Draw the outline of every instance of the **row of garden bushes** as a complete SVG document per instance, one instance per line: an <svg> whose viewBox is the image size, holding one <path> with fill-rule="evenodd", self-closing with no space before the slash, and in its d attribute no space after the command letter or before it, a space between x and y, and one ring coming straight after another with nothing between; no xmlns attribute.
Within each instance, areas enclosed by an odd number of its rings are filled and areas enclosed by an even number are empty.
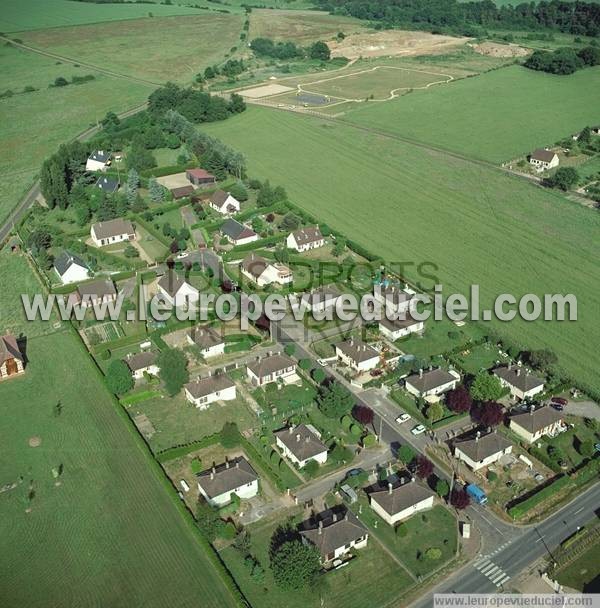
<svg viewBox="0 0 600 608"><path fill-rule="evenodd" d="M221 437L220 432L204 437L204 438L158 451L155 456L158 462L162 463L182 457L192 452L215 445L220 442Z"/></svg>

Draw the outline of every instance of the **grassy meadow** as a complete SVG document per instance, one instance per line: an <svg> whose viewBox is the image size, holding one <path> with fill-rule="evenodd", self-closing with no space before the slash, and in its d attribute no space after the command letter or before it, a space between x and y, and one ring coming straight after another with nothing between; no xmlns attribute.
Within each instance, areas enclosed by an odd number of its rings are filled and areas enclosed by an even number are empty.
<svg viewBox="0 0 600 608"><path fill-rule="evenodd" d="M551 144L589 124L598 123L597 92L600 87L600 67L583 70L569 76L559 76L531 71L519 66L511 66L483 74L476 78L465 79L443 86L417 91L385 104L365 104L348 115L348 120L365 127L376 128L496 163L507 161L536 148Z"/></svg>
<svg viewBox="0 0 600 608"><path fill-rule="evenodd" d="M221 62L230 49L238 43L242 25L242 15L227 15L206 12L182 17L168 17L55 28L19 33L24 43L43 50L130 76L146 79L158 83L173 81L190 82L199 71L208 65Z"/></svg>
<svg viewBox="0 0 600 608"><path fill-rule="evenodd" d="M148 18L150 12L155 17L174 15L197 15L200 10L187 6L182 6L175 2L171 5L159 4L155 5L131 3L113 4L102 4L87 2L75 2L71 0L3 0L0 16L0 32L9 33L53 27L78 25L98 22Z"/></svg>
<svg viewBox="0 0 600 608"><path fill-rule="evenodd" d="M3 453L0 470L3 485L15 483L15 487L0 494L0 604L4 606L135 606L161 607L174 606L195 607L202 596L202 606L235 606L234 600L207 558L205 551L167 493L161 473L151 466L124 419L119 415L90 359L74 334L62 332L29 339L27 350L30 363L24 376L0 384L0 414L5 421L0 431ZM36 448L29 444L33 437L41 444ZM52 469L63 470L55 479Z"/></svg>
<svg viewBox="0 0 600 608"><path fill-rule="evenodd" d="M506 292L518 297L526 293L574 293L578 299L578 321L559 323L515 321L511 323L495 323L496 328L529 348L549 347L556 352L562 364L573 376L593 387L600 388L597 372L598 357L595 345L600 335L595 319L600 306L600 295L592 286L598 283L600 276L595 260L600 216L555 194L492 169L341 124L284 112L252 107L246 113L222 123L210 125L204 129L247 154L251 174L285 186L291 200L367 248L393 262L404 263L406 277L430 287L433 281L422 274L436 277L443 284L446 295L457 291L468 295L470 284L480 284L482 309L491 307L493 297ZM417 265L425 263L420 273Z"/></svg>

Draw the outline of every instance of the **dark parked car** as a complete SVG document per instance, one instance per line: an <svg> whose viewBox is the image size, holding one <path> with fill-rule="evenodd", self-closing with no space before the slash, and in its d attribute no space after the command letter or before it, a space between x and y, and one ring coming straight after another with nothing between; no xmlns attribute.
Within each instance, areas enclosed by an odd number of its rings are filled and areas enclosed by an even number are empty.
<svg viewBox="0 0 600 608"><path fill-rule="evenodd" d="M552 403L561 404L559 405L565 406L568 404L568 400L564 398L558 397L552 397L551 400Z"/></svg>
<svg viewBox="0 0 600 608"><path fill-rule="evenodd" d="M554 409L558 411L562 411L564 410L564 406L562 404L553 402L552 401L551 405Z"/></svg>

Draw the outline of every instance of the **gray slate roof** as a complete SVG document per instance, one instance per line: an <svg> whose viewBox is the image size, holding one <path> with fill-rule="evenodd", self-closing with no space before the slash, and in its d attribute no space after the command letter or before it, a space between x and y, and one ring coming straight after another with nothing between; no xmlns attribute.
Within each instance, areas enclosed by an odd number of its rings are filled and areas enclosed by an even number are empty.
<svg viewBox="0 0 600 608"><path fill-rule="evenodd" d="M257 377L263 377L278 371L291 367L295 367L295 361L286 355L280 354L265 357L247 364L247 368L251 370Z"/></svg>
<svg viewBox="0 0 600 608"><path fill-rule="evenodd" d="M207 396L234 386L236 385L226 374L217 374L212 376L185 384L184 386L195 399Z"/></svg>
<svg viewBox="0 0 600 608"><path fill-rule="evenodd" d="M392 488L391 492L388 488L373 492L369 494L371 501L377 502L386 512L392 516L435 495L435 493L421 484L414 482L409 482Z"/></svg>
<svg viewBox="0 0 600 608"><path fill-rule="evenodd" d="M24 362L24 358L18 346L17 340L14 336L6 334L0 337L0 366L6 361L12 359L16 359Z"/></svg>
<svg viewBox="0 0 600 608"><path fill-rule="evenodd" d="M323 239L320 229L316 226L302 228L297 230L292 233L295 240L298 245L303 245L319 241Z"/></svg>
<svg viewBox="0 0 600 608"><path fill-rule="evenodd" d="M59 275L62 276L66 273L69 268L74 264L78 265L88 270L89 268L83 259L73 254L67 250L63 250L54 260L54 266Z"/></svg>
<svg viewBox="0 0 600 608"><path fill-rule="evenodd" d="M97 179L96 186L105 192L112 193L116 192L120 185L118 179L108 176L102 176Z"/></svg>
<svg viewBox="0 0 600 608"><path fill-rule="evenodd" d="M209 498L214 498L237 489L247 484L259 479L257 474L247 460L243 457L236 458L201 472L197 474L198 483Z"/></svg>
<svg viewBox="0 0 600 608"><path fill-rule="evenodd" d="M367 535L368 531L350 510L338 509L332 509L320 513L300 525L299 533L308 541L317 547L322 558L342 547ZM319 522L323 524L319 529Z"/></svg>
<svg viewBox="0 0 600 608"><path fill-rule="evenodd" d="M261 256L256 255L255 253L252 253L247 256L244 259L241 263L241 268L253 276L258 279L263 273L267 267L271 263Z"/></svg>
<svg viewBox="0 0 600 608"><path fill-rule="evenodd" d="M551 162L555 155L554 151L543 149L537 149L531 154L531 158L537 160L544 162Z"/></svg>
<svg viewBox="0 0 600 608"><path fill-rule="evenodd" d="M172 297L174 297L181 288L186 282L180 275L173 271L167 271L161 278L158 282L158 286L162 288L162 289Z"/></svg>
<svg viewBox="0 0 600 608"><path fill-rule="evenodd" d="M147 351L128 356L124 360L124 361L132 372L148 368L156 362L157 352Z"/></svg>
<svg viewBox="0 0 600 608"><path fill-rule="evenodd" d="M99 162L106 163L111 157L111 153L104 151L100 150L96 150L98 151L94 151L89 157L88 160L93 160Z"/></svg>
<svg viewBox="0 0 600 608"><path fill-rule="evenodd" d="M226 192L222 190L217 190L211 195L210 199L210 203L216 206L221 209L229 197L231 196L229 192ZM233 195L232 198L236 198Z"/></svg>
<svg viewBox="0 0 600 608"><path fill-rule="evenodd" d="M555 423L563 418L563 415L555 409L548 406L545 406L538 409L513 415L510 420L527 431L533 434Z"/></svg>
<svg viewBox="0 0 600 608"><path fill-rule="evenodd" d="M219 231L224 235L231 238L231 239L236 240L243 238L248 238L257 235L254 231L234 219L230 218L223 223Z"/></svg>
<svg viewBox="0 0 600 608"><path fill-rule="evenodd" d="M429 370L423 372L422 377L418 373L410 376L404 381L409 384L410 384L422 393L436 388L454 380L456 380L456 378L446 370L438 367L437 369Z"/></svg>
<svg viewBox="0 0 600 608"><path fill-rule="evenodd" d="M102 298L109 296L117 296L117 291L115 286L111 279L100 279L92 282L82 284L77 287L77 291L81 299L87 296L91 299Z"/></svg>
<svg viewBox="0 0 600 608"><path fill-rule="evenodd" d="M130 220L120 218L110 220L96 223L93 226L94 233L98 239L104 239L125 234L134 234L134 227Z"/></svg>
<svg viewBox="0 0 600 608"><path fill-rule="evenodd" d="M396 319L390 320L385 315L380 319L379 324L382 325L391 331L395 331L407 328L422 322L415 319L409 314L407 314L405 319Z"/></svg>
<svg viewBox="0 0 600 608"><path fill-rule="evenodd" d="M351 358L354 362L358 363L369 360L375 357L379 357L379 353L376 349L360 340L352 338L351 339L335 344L336 348L338 348L346 355Z"/></svg>
<svg viewBox="0 0 600 608"><path fill-rule="evenodd" d="M386 287L380 287L381 295L385 300L386 304L388 304L397 306L407 301L410 301L415 295L406 292L399 287L395 285L390 285Z"/></svg>
<svg viewBox="0 0 600 608"><path fill-rule="evenodd" d="M503 451L512 445L510 441L503 436L495 432L493 432L480 437L466 440L455 443L455 447L468 456L473 462L478 462L490 456Z"/></svg>
<svg viewBox="0 0 600 608"><path fill-rule="evenodd" d="M195 327L190 330L189 335L196 345L203 349L206 349L224 342L223 338L213 328L207 327Z"/></svg>
<svg viewBox="0 0 600 608"><path fill-rule="evenodd" d="M327 451L327 448L317 435L305 424L301 424L297 426L285 428L273 433L294 455L300 462L314 457L322 453Z"/></svg>
<svg viewBox="0 0 600 608"><path fill-rule="evenodd" d="M493 373L500 378L514 387L524 392L528 391L543 385L545 380L532 374L527 370L517 367L512 367L504 366L493 369Z"/></svg>

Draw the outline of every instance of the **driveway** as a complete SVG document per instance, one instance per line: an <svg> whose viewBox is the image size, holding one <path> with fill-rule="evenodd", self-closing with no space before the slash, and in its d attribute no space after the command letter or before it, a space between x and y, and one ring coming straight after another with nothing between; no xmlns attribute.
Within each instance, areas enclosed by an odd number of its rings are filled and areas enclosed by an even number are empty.
<svg viewBox="0 0 600 608"><path fill-rule="evenodd" d="M569 401L569 402L564 411L565 413L577 416L599 420L600 420L600 406L596 403L592 401Z"/></svg>

